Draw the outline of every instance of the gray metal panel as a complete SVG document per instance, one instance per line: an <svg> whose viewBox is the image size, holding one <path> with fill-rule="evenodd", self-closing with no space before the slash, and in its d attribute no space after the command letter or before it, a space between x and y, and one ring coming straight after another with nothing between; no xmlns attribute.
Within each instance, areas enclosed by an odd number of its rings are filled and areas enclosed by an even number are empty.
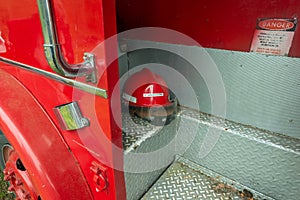
<svg viewBox="0 0 300 200"><path fill-rule="evenodd" d="M173 161L175 157L175 145L169 145L169 148L162 151L161 153L152 155L151 153L164 147L173 139L176 133L176 120L175 120L165 127L154 126L145 121L144 121L139 118L131 118L128 113L123 113L123 145L125 149L124 154L124 167L127 198L129 200L135 200L140 198L152 185L164 171Z"/></svg>
<svg viewBox="0 0 300 200"><path fill-rule="evenodd" d="M206 52L208 53L218 68L222 76L226 91L227 98L227 102L224 102L227 110L226 118L238 122L284 134L294 137L300 138L300 59L280 56L268 56L251 53L212 49L205 49L199 47L157 43L152 42L128 40L128 55L129 69L145 63L161 63L172 67L177 70L189 80L199 101L200 109L202 112L211 113L211 101L206 84L203 79L193 68L188 62L180 57L187 57L203 66L211 64L208 60ZM181 90L182 95L181 104L189 107L189 98L191 94L184 90ZM142 45L153 48L130 52L130 50ZM161 74L165 78L168 82L168 74ZM177 56L170 52L171 50L179 55ZM180 87L180 82L177 86Z"/></svg>
<svg viewBox="0 0 300 200"><path fill-rule="evenodd" d="M172 146L167 151L161 152L160 156L153 158L154 166L158 164L160 160L166 160L167 163L171 163L176 153L180 153L186 148L180 148L183 146L189 146L183 156L205 167L246 186L276 199L282 199L297 200L300 193L298 189L300 186L300 140L288 137L271 132L239 124L231 121L225 120L203 113L196 112L182 107L179 119L165 128L157 130L153 126L154 133L149 129L141 129L128 122L124 125L133 128L131 133L139 132L147 135L150 131L151 135L139 143L140 137L134 142L130 141L130 145L135 147L130 150L125 152L125 174L128 199L136 199L142 195L160 175L163 171L164 167L151 172L137 173L131 173L135 170L138 171L151 165L148 160L149 156L145 153L143 158L138 161L128 155L131 153L136 153L140 152L144 153L151 152L156 150L162 148L172 140L175 140L176 147ZM220 137L215 145L206 157L201 157L201 147L209 129L217 132L221 131ZM179 135L192 137L185 140ZM188 143L193 140L191 144Z"/></svg>
<svg viewBox="0 0 300 200"><path fill-rule="evenodd" d="M256 200L261 199L271 199L261 194L257 194L255 191L251 191L247 188L246 190L243 186L239 185L238 184L239 188L236 188L234 182L230 181L230 183L223 180L219 181L222 177L200 166L194 165L189 165L192 163L185 159L181 158L171 165L168 169L161 177L145 195L142 199L145 200L151 199L153 200L170 199L174 200L183 199L215 200L249 200L255 198ZM209 174L205 173L209 171ZM211 176L212 173L215 176Z"/></svg>
<svg viewBox="0 0 300 200"><path fill-rule="evenodd" d="M285 199L296 200L300 195L300 151L299 142L300 134L300 59L285 57L260 55L252 53L239 52L164 44L149 42L153 47L161 50L148 49L128 53L129 63L129 69L144 63L161 63L171 66L185 76L190 82L199 100L200 110L209 113L211 112L211 100L204 79L195 72L187 61L165 51L171 48L180 55L189 54L190 58L201 61L201 65L205 63L204 51L209 53L212 59L216 63L221 74L226 88L227 100L226 104L227 112L226 118L237 122L225 120L224 124L217 118L213 118L209 115L201 113L186 111L181 114L180 127L177 135L198 131L193 142L183 156L205 167L263 193L276 199ZM206 157L202 158L200 150L209 128L213 133L221 130L220 138L212 150ZM183 90L181 96L185 96L184 101L179 102L183 105L188 105L190 94ZM142 45L145 41L129 41L128 51L131 45ZM181 153L177 150L184 142L187 146L189 141L177 140L176 152ZM194 52L198 52L200 56L193 58ZM168 74L161 74L165 78L168 82ZM283 136L276 133L281 133L288 136ZM253 127L258 127L266 130L257 129ZM247 126L239 123L252 125ZM176 83L179 88L180 83Z"/></svg>
<svg viewBox="0 0 300 200"><path fill-rule="evenodd" d="M139 174L141 173L128 173L128 172L123 175L125 175L126 187L126 199L129 200L137 200L141 198L145 192L149 190L149 189L153 184L160 176L164 171L164 169L163 169L152 172L145 173Z"/></svg>
<svg viewBox="0 0 300 200"><path fill-rule="evenodd" d="M194 131L193 124L196 120L200 126L198 133L190 147L183 155L185 157L203 166L221 174L253 189L276 199L282 199L297 200L300 195L300 140L291 138L267 131L243 125L226 120L222 126L221 119L215 118L208 115L187 110L186 112L182 112L181 119L182 130L186 132ZM200 157L200 150L209 128L217 132L221 130L221 135L216 144L205 158Z"/></svg>
<svg viewBox="0 0 300 200"><path fill-rule="evenodd" d="M123 149L125 150L125 154L135 149L148 138L149 138L154 135L159 131L160 127L159 127L152 125L146 121L141 119L137 117L133 118L130 117L129 114L123 113L122 121L123 123L122 131L123 139Z"/></svg>

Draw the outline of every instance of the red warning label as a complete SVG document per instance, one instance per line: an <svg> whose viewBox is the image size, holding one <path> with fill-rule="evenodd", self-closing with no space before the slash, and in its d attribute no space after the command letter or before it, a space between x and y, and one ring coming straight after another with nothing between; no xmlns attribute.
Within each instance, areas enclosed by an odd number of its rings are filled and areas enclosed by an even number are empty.
<svg viewBox="0 0 300 200"><path fill-rule="evenodd" d="M297 24L297 19L257 19L257 26L253 38L251 46L251 51L258 53L276 55L288 55L292 42L296 28Z"/></svg>
<svg viewBox="0 0 300 200"><path fill-rule="evenodd" d="M295 20L291 21L290 20L278 19L262 19L258 21L258 28L259 28L267 30L281 30L290 31L294 31L294 29L296 25Z"/></svg>

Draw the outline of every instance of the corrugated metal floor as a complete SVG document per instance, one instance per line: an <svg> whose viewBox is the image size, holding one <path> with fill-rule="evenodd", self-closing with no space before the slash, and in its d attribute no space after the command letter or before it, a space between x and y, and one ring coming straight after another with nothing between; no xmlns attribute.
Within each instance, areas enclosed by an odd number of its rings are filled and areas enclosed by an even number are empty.
<svg viewBox="0 0 300 200"><path fill-rule="evenodd" d="M272 199L242 186L225 178L215 174L200 166L194 165L192 166L190 161L183 158L179 158L178 160L173 163L153 186L144 196L142 199L145 200L157 200L166 199L179 200L183 199L224 200L255 200Z"/></svg>
<svg viewBox="0 0 300 200"><path fill-rule="evenodd" d="M300 145L299 140L268 131L226 120L221 119L204 113L196 112L192 110L182 108L179 114L178 121L163 128L156 127L146 122L140 126L133 121L141 119L132 120L129 116L123 115L123 133L125 153L124 162L125 169L130 173L125 173L128 199L135 200L140 198L158 178L164 169L158 172L148 173L135 173L153 163L152 161L162 161L166 160L169 162L166 167L174 160L174 155L178 154L191 161L205 167L200 170L196 167L191 167L190 162L187 167L193 169L198 173L191 173L194 171L185 168L183 172L178 169L176 162L172 165L178 170L170 171L169 169L166 173L173 173L164 181L165 174L143 198L150 199L210 199L214 197L217 199L240 199L247 200L247 191L253 191L253 195L259 192L277 199L282 199L299 200L299 183ZM208 129L220 133L218 141L206 157L201 157L200 152L206 138ZM164 151L160 151L158 158L147 157L146 153L155 151L163 148L172 141L175 145L171 148L166 149L170 152ZM242 193L245 187L237 187L238 183L234 183L234 188L230 189L231 182L225 181L227 184L223 185L223 177L227 177L251 188L246 190L246 195ZM186 188L181 184L180 180L185 180L181 177L194 177L195 183ZM134 159L135 153L145 153L145 156L138 160ZM222 176L212 176L206 169L216 172ZM200 196L192 196L199 194L194 194L191 188L198 188ZM254 199L271 199L260 195L254 195ZM183 152L178 150L182 149L180 145L185 145L189 147ZM232 190L230 194L224 193L223 189ZM184 194L184 192L192 195L191 197L187 195L176 196L176 194ZM207 182L206 187L208 191L202 191L205 184L201 182ZM161 190L154 191L156 186L161 187ZM211 177L218 182L209 182ZM188 142L183 139L190 137L191 138ZM235 189L242 192L237 194ZM223 194L216 193L216 189ZM203 175L198 175L199 170ZM165 186L159 184L165 182ZM179 185L179 189L173 186ZM211 198L207 195L212 194ZM206 194L205 197L200 194ZM173 194L177 189L177 193ZM248 199L252 199L250 195ZM172 176L174 180L170 179ZM209 193L211 190L213 194Z"/></svg>
<svg viewBox="0 0 300 200"><path fill-rule="evenodd" d="M123 113L123 125L122 129L123 137L123 147L126 153L133 150L143 142L157 133L161 128L153 125L148 122L137 117L132 117L127 113Z"/></svg>

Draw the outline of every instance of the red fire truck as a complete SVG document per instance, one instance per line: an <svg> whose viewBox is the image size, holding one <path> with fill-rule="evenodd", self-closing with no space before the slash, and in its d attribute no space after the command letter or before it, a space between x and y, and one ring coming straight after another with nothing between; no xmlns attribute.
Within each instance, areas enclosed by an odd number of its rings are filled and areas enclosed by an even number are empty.
<svg viewBox="0 0 300 200"><path fill-rule="evenodd" d="M300 2L296 0L283 0L261 1L255 0L201 1L191 0L187 1L91 0L72 1L62 0L1 0L0 7L0 121L1 165L5 180L9 185L8 191L14 194L16 199L53 200L80 199L249 199L298 199L300 183L300 33L297 27L300 13Z"/></svg>

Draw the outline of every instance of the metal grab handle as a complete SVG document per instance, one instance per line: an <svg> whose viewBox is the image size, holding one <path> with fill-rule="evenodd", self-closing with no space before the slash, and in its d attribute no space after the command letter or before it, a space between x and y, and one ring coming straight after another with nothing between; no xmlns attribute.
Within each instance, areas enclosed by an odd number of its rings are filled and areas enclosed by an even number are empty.
<svg viewBox="0 0 300 200"><path fill-rule="evenodd" d="M95 56L90 53L84 53L84 62L76 64L70 64L66 62L62 54L60 44L58 40L55 22L54 19L52 0L37 0L42 28L44 40L44 50L48 63L53 70L59 74L70 78L74 78L78 76L86 76L88 81L92 82L96 82Z"/></svg>

